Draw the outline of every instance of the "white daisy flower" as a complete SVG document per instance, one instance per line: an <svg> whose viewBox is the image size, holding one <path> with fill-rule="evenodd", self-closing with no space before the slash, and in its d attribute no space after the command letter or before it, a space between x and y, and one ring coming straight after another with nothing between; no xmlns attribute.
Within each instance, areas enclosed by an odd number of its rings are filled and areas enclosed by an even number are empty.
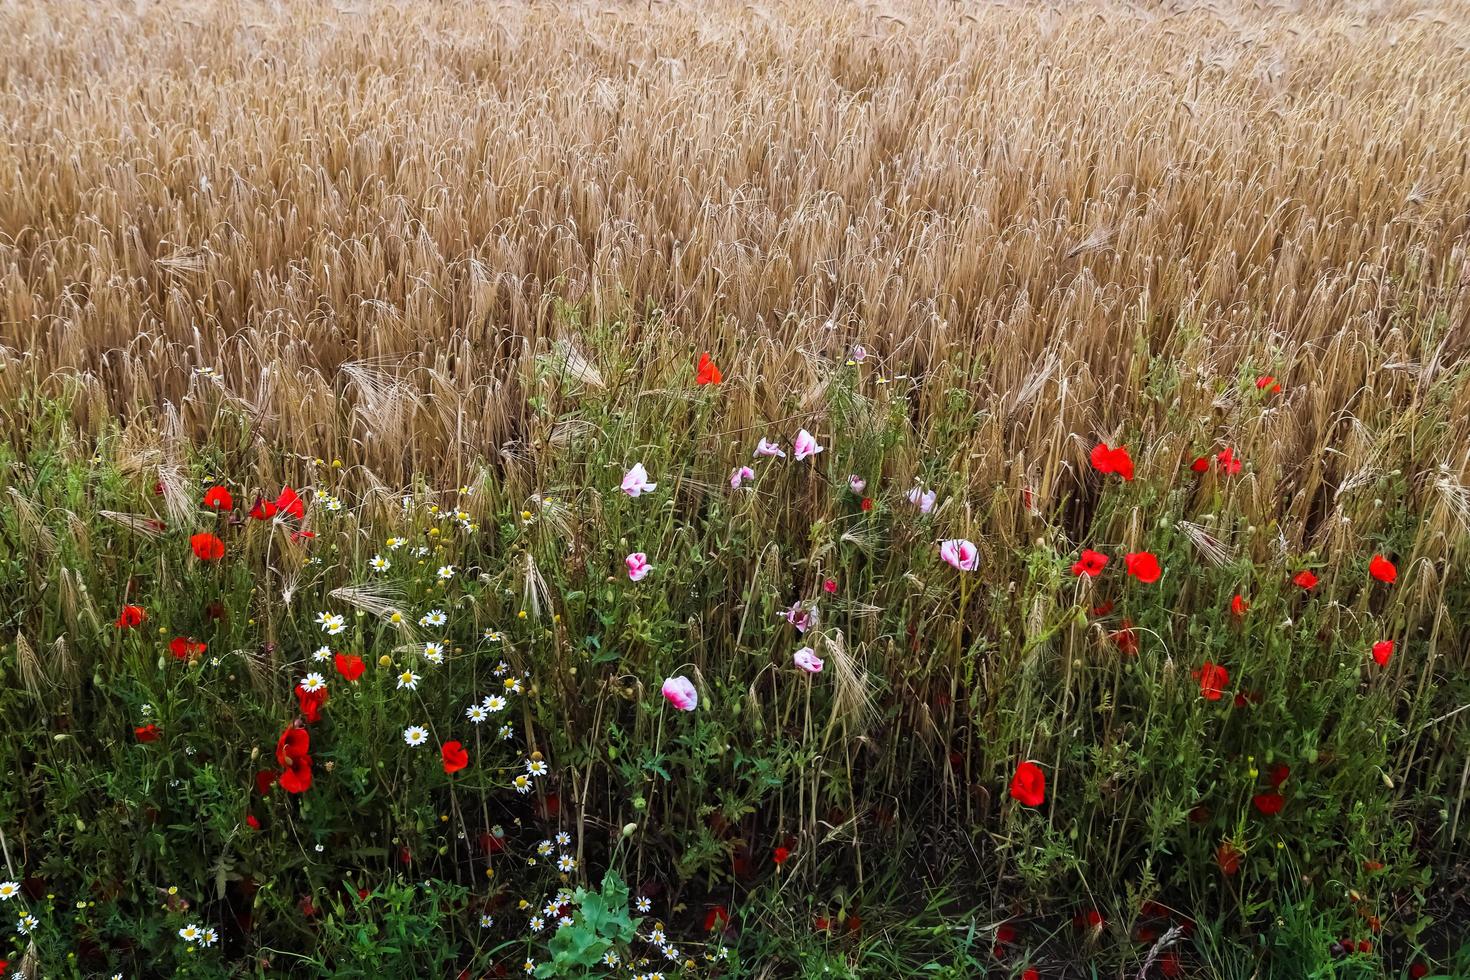
<svg viewBox="0 0 1470 980"><path fill-rule="evenodd" d="M507 703L504 697L497 695L489 695L484 698L482 702L482 706L486 711L491 713L498 712L504 709Z"/></svg>
<svg viewBox="0 0 1470 980"><path fill-rule="evenodd" d="M374 571L381 572L388 571L391 567L391 561L380 554L375 554L369 561L369 565Z"/></svg>
<svg viewBox="0 0 1470 980"><path fill-rule="evenodd" d="M428 732L421 726L410 726L404 730L403 737L407 745L416 747L425 743L428 738Z"/></svg>
<svg viewBox="0 0 1470 980"><path fill-rule="evenodd" d="M386 547L392 550L399 550L407 543L406 539L398 537L389 537L386 541Z"/></svg>
<svg viewBox="0 0 1470 980"><path fill-rule="evenodd" d="M555 835L555 839L557 844L562 847L566 847L570 845L571 841L571 836L568 832L562 831Z"/></svg>
<svg viewBox="0 0 1470 980"><path fill-rule="evenodd" d="M563 855L559 857L557 864L558 870L564 873L569 873L575 870L577 866L576 860L569 855Z"/></svg>
<svg viewBox="0 0 1470 980"><path fill-rule="evenodd" d="M537 844L537 853L541 856L550 856L554 848L551 840L543 840Z"/></svg>
<svg viewBox="0 0 1470 980"><path fill-rule="evenodd" d="M335 614L321 614L321 618L318 620L323 630L329 635L337 635L344 631L345 627L345 617Z"/></svg>
<svg viewBox="0 0 1470 980"><path fill-rule="evenodd" d="M647 913L651 911L652 903L650 899L646 896L639 896L635 902L635 909L640 913Z"/></svg>
<svg viewBox="0 0 1470 980"><path fill-rule="evenodd" d="M299 683L299 687L306 692L311 693L320 690L326 686L325 678L321 673L311 672Z"/></svg>
<svg viewBox="0 0 1470 980"><path fill-rule="evenodd" d="M410 670L405 670L399 675L397 687L401 689L416 690L420 677Z"/></svg>
<svg viewBox="0 0 1470 980"><path fill-rule="evenodd" d="M532 788L530 778L523 774L515 777L513 781L513 785L517 792L521 794L526 794L530 792Z"/></svg>
<svg viewBox="0 0 1470 980"><path fill-rule="evenodd" d="M501 642L503 638L502 634L496 630L487 628L482 633L482 639L488 642Z"/></svg>
<svg viewBox="0 0 1470 980"><path fill-rule="evenodd" d="M200 942L201 945L207 947L215 945L218 940L218 932L213 928L206 928L203 932Z"/></svg>
<svg viewBox="0 0 1470 980"><path fill-rule="evenodd" d="M7 901L16 896L20 891L20 887L18 883L14 881L0 882L0 901Z"/></svg>
<svg viewBox="0 0 1470 980"><path fill-rule="evenodd" d="M178 930L178 936L182 939L191 943L196 942L201 938L203 931L198 925L191 923Z"/></svg>
<svg viewBox="0 0 1470 980"><path fill-rule="evenodd" d="M488 914L482 914L480 918L480 926L482 929L492 927L494 921L492 916Z"/></svg>
<svg viewBox="0 0 1470 980"><path fill-rule="evenodd" d="M571 926L573 923L573 919L569 916L562 916L557 921L558 928L565 928Z"/></svg>
<svg viewBox="0 0 1470 980"><path fill-rule="evenodd" d="M418 622L420 626L427 627L436 627L445 625L447 621L447 616L443 610L436 608L421 616Z"/></svg>
<svg viewBox="0 0 1470 980"><path fill-rule="evenodd" d="M542 917L538 915L539 916L532 916L529 921L529 927L532 932L540 932L544 927L545 923Z"/></svg>
<svg viewBox="0 0 1470 980"><path fill-rule="evenodd" d="M331 659L332 655L331 649L327 646L323 645L315 650L312 655L313 660L320 662L325 662Z"/></svg>
<svg viewBox="0 0 1470 980"><path fill-rule="evenodd" d="M17 923L17 931L23 935L29 935L40 923L33 915L27 914L20 917Z"/></svg>
<svg viewBox="0 0 1470 980"><path fill-rule="evenodd" d="M442 581L446 581L454 577L455 571L454 565L445 565L439 567L437 571L437 577Z"/></svg>
<svg viewBox="0 0 1470 980"><path fill-rule="evenodd" d="M489 717L489 713L485 707L479 704L472 704L465 710L466 718L471 722L478 725L483 722Z"/></svg>
<svg viewBox="0 0 1470 980"><path fill-rule="evenodd" d="M513 728L509 723L501 726L498 732L498 737L503 740L508 740L512 738L514 734ZM525 777L517 777L521 779Z"/></svg>
<svg viewBox="0 0 1470 980"><path fill-rule="evenodd" d="M442 643L434 642L427 642L424 647L423 654L423 658L436 665L442 663L444 659L444 648Z"/></svg>
<svg viewBox="0 0 1470 980"><path fill-rule="evenodd" d="M545 775L549 771L547 765L544 761L536 760L528 760L526 764L527 774L533 777L537 777Z"/></svg>

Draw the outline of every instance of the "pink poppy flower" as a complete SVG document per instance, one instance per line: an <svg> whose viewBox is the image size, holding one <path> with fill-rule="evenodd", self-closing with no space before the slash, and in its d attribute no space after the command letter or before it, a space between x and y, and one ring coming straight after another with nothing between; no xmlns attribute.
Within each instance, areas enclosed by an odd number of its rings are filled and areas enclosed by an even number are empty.
<svg viewBox="0 0 1470 980"><path fill-rule="evenodd" d="M648 480L648 474L640 461L627 471L621 483L621 490L630 496L635 498L646 492L656 489L657 484Z"/></svg>
<svg viewBox="0 0 1470 980"><path fill-rule="evenodd" d="M803 647L794 654L793 659L795 666L809 673L815 674L822 671L824 662L816 656L815 651L809 647Z"/></svg>
<svg viewBox="0 0 1470 980"><path fill-rule="evenodd" d="M796 602L786 612L782 613L789 623L795 627L799 633L804 633L818 624L819 616L815 605L809 606L801 602Z"/></svg>
<svg viewBox="0 0 1470 980"><path fill-rule="evenodd" d="M807 430L803 428L798 433L794 441L794 460L801 461L812 457L825 450Z"/></svg>
<svg viewBox="0 0 1470 980"><path fill-rule="evenodd" d="M630 580L637 582L642 580L654 568L647 560L646 553L636 552L628 555L625 560Z"/></svg>
<svg viewBox="0 0 1470 980"><path fill-rule="evenodd" d="M921 486L917 485L908 492L907 497L910 503L918 507L922 514L928 514L932 512L937 500L937 494L934 490L922 491Z"/></svg>
<svg viewBox="0 0 1470 980"><path fill-rule="evenodd" d="M779 443L771 442L764 438L761 438L753 455L767 457L785 457L787 453L779 447Z"/></svg>
<svg viewBox="0 0 1470 980"><path fill-rule="evenodd" d="M853 494L861 496L866 486L866 481L858 475L854 474L849 476L848 481L849 486Z"/></svg>
<svg viewBox="0 0 1470 980"><path fill-rule="evenodd" d="M740 489L744 481L754 479L754 471L748 466L741 466L732 470L729 481L732 489Z"/></svg>
<svg viewBox="0 0 1470 980"><path fill-rule="evenodd" d="M682 676L675 676L666 680L662 687L662 695L680 711L694 711L698 704L698 694L693 684L686 678Z"/></svg>
<svg viewBox="0 0 1470 980"><path fill-rule="evenodd" d="M868 352L863 345L855 345L852 350L852 359L861 364L868 356Z"/></svg>
<svg viewBox="0 0 1470 980"><path fill-rule="evenodd" d="M978 551L974 543L966 539L948 539L940 543L940 554L944 561L960 571L972 571L978 568L979 560Z"/></svg>

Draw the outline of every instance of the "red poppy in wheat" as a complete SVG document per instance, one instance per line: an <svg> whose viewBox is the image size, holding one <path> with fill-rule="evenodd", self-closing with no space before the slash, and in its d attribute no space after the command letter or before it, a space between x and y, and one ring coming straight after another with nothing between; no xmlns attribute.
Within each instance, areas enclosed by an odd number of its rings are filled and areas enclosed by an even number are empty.
<svg viewBox="0 0 1470 980"><path fill-rule="evenodd" d="M346 681L353 682L358 680L364 671L364 661L360 656L338 653L334 657L336 670Z"/></svg>
<svg viewBox="0 0 1470 980"><path fill-rule="evenodd" d="M1372 658L1378 666L1383 667L1387 666L1394 651L1394 640L1381 640L1372 644L1371 653Z"/></svg>
<svg viewBox="0 0 1470 980"><path fill-rule="evenodd" d="M1222 472L1232 476L1241 472L1242 463L1235 455L1233 448L1226 447L1216 455L1217 468Z"/></svg>
<svg viewBox="0 0 1470 980"><path fill-rule="evenodd" d="M1282 390L1280 385L1273 376L1265 375L1259 377L1256 382L1256 387L1260 390L1266 391L1269 393L1278 393Z"/></svg>
<svg viewBox="0 0 1470 980"><path fill-rule="evenodd" d="M1290 767L1284 763L1276 763L1271 769L1268 775L1268 780L1273 789L1279 789L1290 776Z"/></svg>
<svg viewBox="0 0 1470 980"><path fill-rule="evenodd" d="M202 501L204 507L222 511L232 509L234 505L232 496L227 489L221 486L215 486L207 490Z"/></svg>
<svg viewBox="0 0 1470 980"><path fill-rule="evenodd" d="M278 777L276 772L269 770L261 770L256 773L254 779L257 792L262 796L268 796Z"/></svg>
<svg viewBox="0 0 1470 980"><path fill-rule="evenodd" d="M696 375L696 383L702 386L720 383L723 377L722 373L712 360L708 352L704 352L700 356L697 366Z"/></svg>
<svg viewBox="0 0 1470 980"><path fill-rule="evenodd" d="M1232 876L1238 872L1240 865L1241 854L1228 840L1218 846L1215 853L1216 862L1222 873L1228 876Z"/></svg>
<svg viewBox="0 0 1470 980"><path fill-rule="evenodd" d="M115 622L116 626L123 629L134 628L142 624L147 618L146 611L140 606L128 604L123 606Z"/></svg>
<svg viewBox="0 0 1470 980"><path fill-rule="evenodd" d="M246 824L252 829L257 831L261 829L261 824L258 818L251 814L247 814L246 819Z"/></svg>
<svg viewBox="0 0 1470 980"><path fill-rule="evenodd" d="M151 723L145 726L134 728L136 740L141 743L150 743L158 741L160 737L160 731L156 724Z"/></svg>
<svg viewBox="0 0 1470 980"><path fill-rule="evenodd" d="M871 497L863 497L860 504L860 509L865 512L869 512L873 509L874 503Z"/></svg>
<svg viewBox="0 0 1470 980"><path fill-rule="evenodd" d="M304 502L297 492L287 485L278 497L275 503L278 512L286 514L300 520L304 519L305 511L305 506Z"/></svg>
<svg viewBox="0 0 1470 980"><path fill-rule="evenodd" d="M207 644L184 637L175 637L170 641L169 648L171 653L175 658L180 660L203 654L207 648Z"/></svg>
<svg viewBox="0 0 1470 980"><path fill-rule="evenodd" d="M1304 589L1309 591L1314 588L1319 583L1319 579L1311 570L1303 570L1295 575L1292 580L1294 584Z"/></svg>
<svg viewBox="0 0 1470 980"><path fill-rule="evenodd" d="M1030 807L1039 807L1045 800L1045 774L1039 765L1029 761L1023 761L1018 765L1010 785L1010 796L1024 805Z"/></svg>
<svg viewBox="0 0 1470 980"><path fill-rule="evenodd" d="M1081 553L1078 561L1074 563L1071 569L1074 576L1083 576L1094 577L1102 573L1109 561L1107 555L1085 548Z"/></svg>
<svg viewBox="0 0 1470 980"><path fill-rule="evenodd" d="M1125 618L1121 621L1119 630L1111 634L1112 639L1123 653L1133 656L1137 655L1140 649L1137 633L1134 629L1131 621Z"/></svg>
<svg viewBox="0 0 1470 980"><path fill-rule="evenodd" d="M469 760L468 754L462 743L456 740L444 743L441 748L441 757L444 770L446 774L452 774L467 767Z"/></svg>
<svg viewBox="0 0 1470 980"><path fill-rule="evenodd" d="M1249 604L1241 594L1235 594L1231 601L1230 608L1233 615L1239 617L1244 615L1249 610Z"/></svg>
<svg viewBox="0 0 1470 980"><path fill-rule="evenodd" d="M1021 980L1040 980L1040 974L1037 969L1028 967L1021 975Z"/></svg>
<svg viewBox="0 0 1470 980"><path fill-rule="evenodd" d="M1127 574L1146 584L1155 583L1161 576L1161 567L1155 555L1148 551L1126 554L1124 560Z"/></svg>
<svg viewBox="0 0 1470 980"><path fill-rule="evenodd" d="M1193 671L1193 677L1198 681L1202 697L1211 701L1219 701L1223 694L1225 686L1229 681L1229 674L1225 667L1206 661L1199 670Z"/></svg>
<svg viewBox="0 0 1470 980"><path fill-rule="evenodd" d="M1209 467L1209 460L1205 457L1197 457L1190 466L1191 470L1196 473L1203 473L1208 471Z"/></svg>
<svg viewBox="0 0 1470 980"><path fill-rule="evenodd" d="M215 561L221 559L225 553L225 546L222 540L214 534L205 532L192 535L190 541L191 547L196 557L205 561Z"/></svg>
<svg viewBox="0 0 1470 980"><path fill-rule="evenodd" d="M1285 799L1280 793L1272 792L1255 795L1252 800L1254 806L1261 814L1269 816L1279 814L1285 806Z"/></svg>
<svg viewBox="0 0 1470 980"><path fill-rule="evenodd" d="M322 708L328 700L329 693L326 687L322 686L309 690L300 684L293 690L306 723L313 724L320 720L320 713Z"/></svg>
<svg viewBox="0 0 1470 980"><path fill-rule="evenodd" d="M284 731L280 737L276 752L277 761L283 768L278 780L283 789L290 793L302 793L309 789L312 779L311 761L309 755L310 740L307 731L303 728L292 726Z"/></svg>
<svg viewBox="0 0 1470 980"><path fill-rule="evenodd" d="M1134 477L1134 464L1126 448L1122 447L1108 447L1106 443L1100 443L1091 450L1090 459L1093 468L1103 474L1116 474L1126 481L1131 481Z"/></svg>
<svg viewBox="0 0 1470 980"><path fill-rule="evenodd" d="M718 905L709 909L705 918L704 926L706 933L724 929L729 923L729 915L727 909L722 905Z"/></svg>
<svg viewBox="0 0 1470 980"><path fill-rule="evenodd" d="M773 851L773 862L778 866L784 865L790 857L791 852L789 848L782 846L778 846Z"/></svg>
<svg viewBox="0 0 1470 980"><path fill-rule="evenodd" d="M1375 554L1369 563L1369 574L1378 581L1387 584L1395 582L1397 575L1396 567L1393 562L1381 555Z"/></svg>
<svg viewBox="0 0 1470 980"><path fill-rule="evenodd" d="M277 511L277 507L273 501L266 500L262 498L257 498L249 513L250 517L256 520L268 520L274 517Z"/></svg>

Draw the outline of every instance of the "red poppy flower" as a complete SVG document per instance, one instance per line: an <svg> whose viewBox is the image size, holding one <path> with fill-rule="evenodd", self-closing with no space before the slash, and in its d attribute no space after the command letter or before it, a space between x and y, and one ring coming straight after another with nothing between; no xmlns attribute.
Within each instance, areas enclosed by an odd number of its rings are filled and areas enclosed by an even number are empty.
<svg viewBox="0 0 1470 980"><path fill-rule="evenodd" d="M1018 936L1018 932L1016 928L1009 923L1003 923L996 928L995 938L996 942L1002 944L1010 944L1015 942Z"/></svg>
<svg viewBox="0 0 1470 980"><path fill-rule="evenodd" d="M697 384L703 386L722 382L722 373L712 360L708 352L704 352L700 356L697 366L696 377Z"/></svg>
<svg viewBox="0 0 1470 980"><path fill-rule="evenodd" d="M1391 584L1396 580L1397 574L1396 567L1393 562L1376 553L1369 563L1369 573L1375 579L1386 584Z"/></svg>
<svg viewBox="0 0 1470 980"><path fill-rule="evenodd" d="M1227 877L1231 876L1241 869L1241 854L1229 840L1225 840L1218 848L1214 849L1214 862L1220 866L1220 872Z"/></svg>
<svg viewBox="0 0 1470 980"><path fill-rule="evenodd" d="M1226 668L1207 660L1200 669L1193 672L1193 677L1198 681L1201 692L1201 696L1210 701L1219 701L1229 680L1229 674Z"/></svg>
<svg viewBox="0 0 1470 980"><path fill-rule="evenodd" d="M249 513L250 517L257 520L268 520L274 517L278 511L275 502L257 498Z"/></svg>
<svg viewBox="0 0 1470 980"><path fill-rule="evenodd" d="M134 628L142 624L147 618L146 612L142 607L130 604L123 606L115 622L116 627L125 629Z"/></svg>
<svg viewBox="0 0 1470 980"><path fill-rule="evenodd" d="M1033 762L1023 761L1018 765L1010 786L1010 795L1024 806L1033 807L1041 807L1045 797L1045 776L1043 770Z"/></svg>
<svg viewBox="0 0 1470 980"><path fill-rule="evenodd" d="M1373 643L1371 654L1374 661L1381 667L1386 667L1394 651L1394 640L1381 640Z"/></svg>
<svg viewBox="0 0 1470 980"><path fill-rule="evenodd" d="M829 919L824 916L818 916L814 918L813 925L814 931L819 932L825 932L829 930L831 924Z"/></svg>
<svg viewBox="0 0 1470 980"><path fill-rule="evenodd" d="M790 849L784 846L778 846L773 851L773 861L777 866L781 866L785 864L789 858L791 853Z"/></svg>
<svg viewBox="0 0 1470 980"><path fill-rule="evenodd" d="M1111 613L1115 605L1110 599L1092 608L1091 614L1096 617L1104 617Z"/></svg>
<svg viewBox="0 0 1470 980"><path fill-rule="evenodd" d="M1190 466L1191 470L1196 473L1205 473L1209 468L1209 460L1205 457L1197 457Z"/></svg>
<svg viewBox="0 0 1470 980"><path fill-rule="evenodd" d="M361 656L337 653L334 658L336 670L346 681L353 682L358 680L364 671L364 662Z"/></svg>
<svg viewBox="0 0 1470 980"><path fill-rule="evenodd" d="M872 510L874 505L873 501L871 497L864 497L861 502L860 509L865 512L868 512Z"/></svg>
<svg viewBox="0 0 1470 980"><path fill-rule="evenodd" d="M1409 969L1409 976L1414 980L1421 980L1428 975L1429 967L1423 962L1416 961Z"/></svg>
<svg viewBox="0 0 1470 980"><path fill-rule="evenodd" d="M151 723L145 726L134 728L136 740L141 743L150 743L158 741L161 734L156 724Z"/></svg>
<svg viewBox="0 0 1470 980"><path fill-rule="evenodd" d="M1090 458L1092 466L1099 472L1105 474L1115 474L1130 482L1134 476L1134 465L1126 448L1120 446L1111 448L1105 443L1100 443L1091 450Z"/></svg>
<svg viewBox="0 0 1470 980"><path fill-rule="evenodd" d="M329 696L328 689L324 686L310 692L298 684L294 691L306 723L313 724L320 720L320 711L327 701Z"/></svg>
<svg viewBox="0 0 1470 980"><path fill-rule="evenodd" d="M1188 813L1188 817L1191 822L1198 825L1206 823L1210 820L1212 813L1209 807L1203 804L1200 804L1193 807Z"/></svg>
<svg viewBox="0 0 1470 980"><path fill-rule="evenodd" d="M860 916L854 914L849 916L847 920L846 926L849 933L856 933L860 932L862 925L862 920Z"/></svg>
<svg viewBox="0 0 1470 980"><path fill-rule="evenodd" d="M1109 559L1106 555L1089 549L1084 549L1081 553L1078 561L1073 564L1071 570L1074 575L1079 577L1084 575L1094 577L1100 574L1108 563Z"/></svg>
<svg viewBox="0 0 1470 980"><path fill-rule="evenodd" d="M1293 577L1292 582L1305 590L1312 590L1319 582L1318 578L1311 570L1303 570Z"/></svg>
<svg viewBox="0 0 1470 980"><path fill-rule="evenodd" d="M278 511L294 517L299 520L304 519L305 509L304 502L295 490L286 485L276 500L275 505Z"/></svg>
<svg viewBox="0 0 1470 980"><path fill-rule="evenodd" d="M1281 386L1273 376L1266 375L1258 377L1256 383L1256 387L1260 390L1266 390L1272 393L1279 393L1281 390Z"/></svg>
<svg viewBox="0 0 1470 980"><path fill-rule="evenodd" d="M1241 471L1242 465L1241 461L1236 457L1232 448L1226 447L1216 455L1217 468L1222 472L1231 475L1237 474Z"/></svg>
<svg viewBox="0 0 1470 980"><path fill-rule="evenodd" d="M290 537L291 541L295 543L305 540L309 540L313 539L317 536L315 532L306 530L291 531Z"/></svg>
<svg viewBox="0 0 1470 980"><path fill-rule="evenodd" d="M711 932L725 928L729 922L729 915L724 905L718 905L708 909L704 924L705 932Z"/></svg>
<svg viewBox="0 0 1470 980"><path fill-rule="evenodd" d="M1136 656L1140 648L1137 633L1132 627L1131 621L1125 618L1120 624L1121 628L1117 631L1111 634L1111 638L1125 654Z"/></svg>
<svg viewBox="0 0 1470 980"><path fill-rule="evenodd" d="M272 787L276 782L278 774L270 770L261 770L256 773L254 780L257 792L262 796L268 796Z"/></svg>
<svg viewBox="0 0 1470 980"><path fill-rule="evenodd" d="M1159 958L1158 963L1159 969L1161 974L1166 977L1174 977L1179 975L1181 971L1181 964L1177 953L1171 952L1166 952Z"/></svg>
<svg viewBox="0 0 1470 980"><path fill-rule="evenodd" d="M1288 765L1284 763L1276 763L1271 769L1268 775L1268 780L1271 786L1275 789L1279 789L1290 776L1290 769Z"/></svg>
<svg viewBox="0 0 1470 980"><path fill-rule="evenodd" d="M1285 806L1285 797L1278 793L1272 792L1271 793L1257 794L1252 799L1253 805L1261 814L1269 816L1279 814Z"/></svg>
<svg viewBox="0 0 1470 980"><path fill-rule="evenodd" d="M252 814L247 814L246 818L246 822L249 827L257 831L261 829L261 824L257 817Z"/></svg>
<svg viewBox="0 0 1470 980"><path fill-rule="evenodd" d="M1105 923L1105 919L1097 909L1091 908L1074 915L1073 923L1075 928L1101 930Z"/></svg>
<svg viewBox="0 0 1470 980"><path fill-rule="evenodd" d="M207 644L185 637L175 637L170 641L169 650L176 659L184 659L204 653L207 648Z"/></svg>
<svg viewBox="0 0 1470 980"><path fill-rule="evenodd" d="M1238 617L1243 615L1249 610L1249 604L1241 594L1236 594L1232 597L1230 608L1232 614Z"/></svg>
<svg viewBox="0 0 1470 980"><path fill-rule="evenodd" d="M206 561L213 561L221 559L225 553L225 547L223 541L213 533L200 533L191 536L190 543L194 554L200 559Z"/></svg>
<svg viewBox="0 0 1470 980"><path fill-rule="evenodd" d="M234 504L232 496L227 489L222 486L215 486L207 490L203 498L203 506L217 510L229 510L233 508Z"/></svg>
<svg viewBox="0 0 1470 980"><path fill-rule="evenodd" d="M1161 568L1155 555L1149 552L1145 551L1124 555L1125 567L1128 574L1146 584L1155 583L1161 576Z"/></svg>
<svg viewBox="0 0 1470 980"><path fill-rule="evenodd" d="M1021 980L1040 980L1040 976L1039 971L1034 968L1028 967L1023 972L1021 976Z"/></svg>
<svg viewBox="0 0 1470 980"><path fill-rule="evenodd" d="M309 755L291 760L279 778L279 783L286 792L296 794L304 793L309 789L312 781L312 765Z"/></svg>
<svg viewBox="0 0 1470 980"><path fill-rule="evenodd" d="M459 741L450 741L443 744L441 748L441 755L443 767L446 774L451 774L466 768L468 764L468 753Z"/></svg>
<svg viewBox="0 0 1470 980"><path fill-rule="evenodd" d="M824 591L829 594L835 594L838 590L838 583L833 579L829 578L824 581L823 586Z"/></svg>
<svg viewBox="0 0 1470 980"><path fill-rule="evenodd" d="M310 735L305 729L293 725L285 730L279 738L276 753L277 763L283 766L289 765L291 761L308 757L310 746Z"/></svg>

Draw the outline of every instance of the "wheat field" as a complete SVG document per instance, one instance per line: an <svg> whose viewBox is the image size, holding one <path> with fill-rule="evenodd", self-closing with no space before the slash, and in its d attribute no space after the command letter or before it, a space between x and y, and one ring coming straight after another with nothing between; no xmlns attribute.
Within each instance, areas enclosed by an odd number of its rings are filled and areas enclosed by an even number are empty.
<svg viewBox="0 0 1470 980"><path fill-rule="evenodd" d="M0 746L0 846L32 909L79 856L126 911L177 881L221 931L229 965L190 976L278 975L287 949L325 977L504 970L476 922L507 915L510 874L485 887L510 822L571 833L583 869L620 866L643 896L666 896L668 928L709 936L735 913L751 941L708 976L1007 976L1394 977L1470 968L1460 922L1470 907L1470 581L1470 5L1450 0L1115 2L199 2L11 0L0 12L0 303L0 716L26 719ZM452 660L486 636L531 686L518 737L558 788L527 804L483 772L473 791L394 773L388 798L353 796L398 702L387 669L411 671L447 607ZM443 944L392 967L297 919L333 908L302 844L310 830L388 890L423 875L465 890ZM199 795L196 847L85 852L81 827L138 826L136 794L164 777L135 760L186 722L250 758L211 757L225 789ZM247 795L255 759L269 756L317 636L310 614L350 616L357 675L333 675L312 811ZM208 677L191 644L242 658L226 695L186 677L128 613L133 604ZM134 963L156 938L143 927L79 953L98 968ZM792 640L827 656L829 685L789 683ZM798 431L824 449L803 469L754 448ZM690 675L700 713L658 715L660 681ZM30 969L70 960L31 930L6 952ZM1021 759L1048 772L1044 804L1006 787ZM260 847L236 844L244 804L265 817ZM646 460L658 504L617 489ZM1110 579L1077 570L1093 546L1113 554ZM292 486L310 489L294 524L273 512ZM827 617L804 642L786 629L820 602ZM438 839L408 814L410 800L458 832ZM447 690L435 716L394 721L464 726ZM138 734L84 748L86 724ZM1137 555L1164 560L1161 579L1132 571ZM145 725L134 701L178 709ZM1097 449L1129 447L1126 477ZM380 673L374 716L354 701ZM479 650L453 668L483 683ZM168 898L166 935L191 925ZM78 789L64 773L111 772Z"/></svg>

